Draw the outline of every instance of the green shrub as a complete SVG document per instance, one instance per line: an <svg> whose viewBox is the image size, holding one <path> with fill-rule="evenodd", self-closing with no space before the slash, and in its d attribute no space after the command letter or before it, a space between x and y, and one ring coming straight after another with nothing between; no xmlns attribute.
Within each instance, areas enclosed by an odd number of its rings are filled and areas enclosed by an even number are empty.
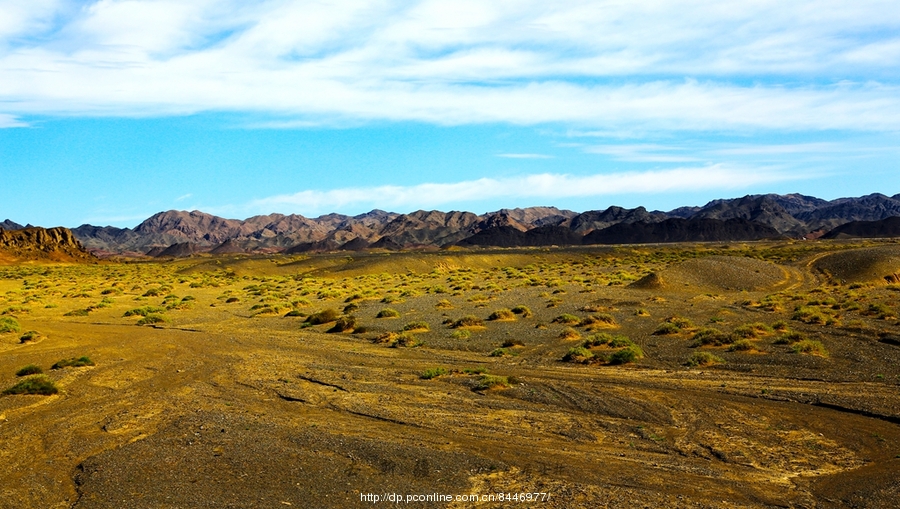
<svg viewBox="0 0 900 509"><path fill-rule="evenodd" d="M305 314L299 310L293 309L285 314L284 316L287 317L300 317L305 316Z"/></svg>
<svg viewBox="0 0 900 509"><path fill-rule="evenodd" d="M488 318L489 321L508 321L515 320L515 314L511 310L507 309L499 309L490 314Z"/></svg>
<svg viewBox="0 0 900 509"><path fill-rule="evenodd" d="M451 328L473 327L480 327L484 326L483 320L473 315L467 315L452 323Z"/></svg>
<svg viewBox="0 0 900 509"><path fill-rule="evenodd" d="M565 313L567 314L560 315L554 318L550 323L555 323L567 325L574 325L578 324L583 320L579 317L571 314Z"/></svg>
<svg viewBox="0 0 900 509"><path fill-rule="evenodd" d="M136 325L142 326L155 324L162 323L166 322L168 320L163 315L157 314L148 314L136 322Z"/></svg>
<svg viewBox="0 0 900 509"><path fill-rule="evenodd" d="M30 341L34 341L40 338L40 334L37 331L31 330L23 334L19 339L20 343L25 343Z"/></svg>
<svg viewBox="0 0 900 509"><path fill-rule="evenodd" d="M609 344L616 336L606 333L595 333L588 336L588 337L583 344L584 347L587 348L595 347Z"/></svg>
<svg viewBox="0 0 900 509"><path fill-rule="evenodd" d="M780 335L774 342L774 344L791 344L806 340L807 340L806 335L800 332L793 331Z"/></svg>
<svg viewBox="0 0 900 509"><path fill-rule="evenodd" d="M706 366L722 363L724 363L724 359L705 351L699 351L694 353L688 358L687 365L691 367Z"/></svg>
<svg viewBox="0 0 900 509"><path fill-rule="evenodd" d="M55 384L50 378L45 375L35 375L21 381L2 392L5 395L17 395L21 394L44 395L53 395L59 392Z"/></svg>
<svg viewBox="0 0 900 509"><path fill-rule="evenodd" d="M376 314L376 318L397 318L401 316L397 310L390 308L386 308L381 310Z"/></svg>
<svg viewBox="0 0 900 509"><path fill-rule="evenodd" d="M34 364L29 364L18 370L15 374L18 377L39 374L43 373L43 369Z"/></svg>
<svg viewBox="0 0 900 509"><path fill-rule="evenodd" d="M560 339L569 340L580 339L582 335L578 331L571 327L567 327L560 333L559 337Z"/></svg>
<svg viewBox="0 0 900 509"><path fill-rule="evenodd" d="M820 356L823 357L827 357L828 353L823 344L819 341L811 340L808 339L797 342L792 345L792 351L795 353L800 353Z"/></svg>
<svg viewBox="0 0 900 509"><path fill-rule="evenodd" d="M454 331L451 335L451 338L456 339L467 339L471 337L471 331L464 329Z"/></svg>
<svg viewBox="0 0 900 509"><path fill-rule="evenodd" d="M634 362L643 358L644 354L642 350L639 346L633 344L611 354L609 360L610 364L619 365Z"/></svg>
<svg viewBox="0 0 900 509"><path fill-rule="evenodd" d="M420 379L429 380L440 376L447 375L447 369L440 367L427 369L420 375Z"/></svg>
<svg viewBox="0 0 900 509"><path fill-rule="evenodd" d="M54 370L69 367L74 367L95 366L94 362L87 356L84 356L76 358L69 358L61 360L52 365L50 368Z"/></svg>
<svg viewBox="0 0 900 509"><path fill-rule="evenodd" d="M73 310L64 314L64 316L71 317L79 317L88 316L90 311L90 309L86 308L84 309L79 309Z"/></svg>
<svg viewBox="0 0 900 509"><path fill-rule="evenodd" d="M408 323L404 326L402 330L410 332L423 331L427 331L431 329L428 323L424 321L414 321Z"/></svg>
<svg viewBox="0 0 900 509"><path fill-rule="evenodd" d="M828 318L820 311L817 308L804 306L799 306L792 315L792 319L800 321L809 324L813 324L824 325L828 322Z"/></svg>
<svg viewBox="0 0 900 509"><path fill-rule="evenodd" d="M583 319L579 322L579 326L589 326L612 327L618 326L615 319L612 315L605 313L600 313L602 314L591 315Z"/></svg>
<svg viewBox="0 0 900 509"><path fill-rule="evenodd" d="M136 308L126 311L124 314L125 317L136 316L141 316L145 317L150 314L159 313L163 313L166 309L161 307L147 306L143 306L145 307Z"/></svg>
<svg viewBox="0 0 900 509"><path fill-rule="evenodd" d="M305 322L311 325L320 325L336 321L340 315L340 314L337 310L329 308L312 314L306 318Z"/></svg>
<svg viewBox="0 0 900 509"><path fill-rule="evenodd" d="M693 335L693 341L691 346L705 346L709 345L718 346L729 344L733 342L733 338L732 336L714 328L702 328Z"/></svg>
<svg viewBox="0 0 900 509"><path fill-rule="evenodd" d="M501 387L506 388L510 386L509 378L505 376L483 374L474 388L474 389L479 391L484 390L488 390L497 387Z"/></svg>
<svg viewBox="0 0 900 509"><path fill-rule="evenodd" d="M673 335L681 333L681 329L676 325L668 322L664 322L658 326L656 330L651 334L656 335Z"/></svg>
<svg viewBox="0 0 900 509"><path fill-rule="evenodd" d="M449 300L445 299L441 299L443 300L439 300L435 305L435 308L440 309L452 309L453 307L452 303Z"/></svg>
<svg viewBox="0 0 900 509"><path fill-rule="evenodd" d="M520 314L523 318L527 318L533 316L532 311L528 307L523 305L515 306L511 311L515 314Z"/></svg>
<svg viewBox="0 0 900 509"><path fill-rule="evenodd" d="M240 302L240 299L237 297L230 297L225 300L225 303L235 303Z"/></svg>
<svg viewBox="0 0 900 509"><path fill-rule="evenodd" d="M674 315L666 318L665 323L670 323L674 325L680 329L692 329L695 327L692 321L686 318Z"/></svg>
<svg viewBox="0 0 900 509"><path fill-rule="evenodd" d="M403 333L396 334L393 338L393 340L390 345L393 348L403 347L407 347L411 348L416 347L423 345L423 342L419 340L412 334L408 332L401 332Z"/></svg>
<svg viewBox="0 0 900 509"><path fill-rule="evenodd" d="M754 344L750 340L746 339L739 339L733 343L729 346L728 351L752 351L756 349Z"/></svg>
<svg viewBox="0 0 900 509"><path fill-rule="evenodd" d="M334 324L331 328L326 331L326 333L340 333L344 332L353 331L357 326L357 321L355 317L351 316L344 316L335 320Z"/></svg>
<svg viewBox="0 0 900 509"><path fill-rule="evenodd" d="M562 359L563 361L568 362L572 362L583 363L587 362L594 357L594 354L588 349L584 347L574 347L569 349L569 350Z"/></svg>
<svg viewBox="0 0 900 509"><path fill-rule="evenodd" d="M490 352L489 356L494 357L502 357L507 355L511 355L511 352L504 348L497 348Z"/></svg>
<svg viewBox="0 0 900 509"><path fill-rule="evenodd" d="M501 346L504 348L509 348L517 346L524 346L524 342L522 341L523 340L510 338L511 339L506 339Z"/></svg>

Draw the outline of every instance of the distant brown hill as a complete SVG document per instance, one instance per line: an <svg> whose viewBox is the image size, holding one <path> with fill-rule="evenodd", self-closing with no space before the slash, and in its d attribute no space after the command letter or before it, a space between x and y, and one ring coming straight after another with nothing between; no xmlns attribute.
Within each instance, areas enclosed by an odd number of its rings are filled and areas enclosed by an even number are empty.
<svg viewBox="0 0 900 509"><path fill-rule="evenodd" d="M89 262L96 261L95 257L86 251L70 230L60 227L47 229L31 227L11 231L0 228L0 262L9 263L16 263L26 261L71 262Z"/></svg>
<svg viewBox="0 0 900 509"><path fill-rule="evenodd" d="M821 237L828 239L855 238L885 238L900 237L900 217L895 216L876 221L855 221L844 224L835 228Z"/></svg>
<svg viewBox="0 0 900 509"><path fill-rule="evenodd" d="M813 239L847 223L858 221L881 221L900 214L900 195L890 196L875 193L863 197L828 200L797 194L769 194L714 200L702 206L685 206L667 212L613 206L579 213L550 207L504 209L479 215L463 211L420 210L403 214L378 210L354 216L333 213L312 218L294 214L274 214L254 216L243 220L223 218L199 211L165 211L152 216L133 229L82 225L72 231L87 249L98 254L157 255L173 246L191 244L192 248L174 247L169 253L253 253L420 249L431 250L453 245L518 247L527 246L581 244L583 235L586 243L627 243L747 240L780 236ZM871 231L848 226L834 235L871 237ZM894 236L886 230L877 236ZM7 220L11 228L19 225Z"/></svg>
<svg viewBox="0 0 900 509"><path fill-rule="evenodd" d="M583 240L583 244L627 244L712 241L734 241L757 240L779 237L779 232L771 227L743 219L733 218L726 221L702 218L692 219L671 218L657 223L620 223L601 230L596 230L586 235Z"/></svg>

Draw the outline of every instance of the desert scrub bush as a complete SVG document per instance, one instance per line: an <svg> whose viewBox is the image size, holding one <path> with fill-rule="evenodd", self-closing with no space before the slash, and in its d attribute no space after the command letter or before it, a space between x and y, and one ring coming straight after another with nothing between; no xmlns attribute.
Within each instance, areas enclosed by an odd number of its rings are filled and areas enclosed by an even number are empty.
<svg viewBox="0 0 900 509"><path fill-rule="evenodd" d="M352 331L357 327L357 321L355 317L351 316L343 316L336 319L333 326L326 331L326 333L341 333L345 332Z"/></svg>
<svg viewBox="0 0 900 509"><path fill-rule="evenodd" d="M794 353L798 353L814 355L822 357L827 357L828 353L823 344L819 341L806 339L794 343L791 348Z"/></svg>
<svg viewBox="0 0 900 509"><path fill-rule="evenodd" d="M778 337L773 343L778 345L783 344L793 344L798 342L803 341L808 339L805 334L800 332L792 331L791 332L787 332Z"/></svg>
<svg viewBox="0 0 900 509"><path fill-rule="evenodd" d="M20 381L13 386L3 391L3 395L18 395L22 394L37 395L50 395L57 394L59 391L55 384L50 378L45 375L35 375Z"/></svg>
<svg viewBox="0 0 900 509"><path fill-rule="evenodd" d="M474 390L478 391L487 390L498 387L507 388L510 386L509 378L506 376L483 374L476 384Z"/></svg>
<svg viewBox="0 0 900 509"><path fill-rule="evenodd" d="M565 340L574 340L581 339L581 333L574 329L575 328L567 327L560 333L559 338Z"/></svg>
<svg viewBox="0 0 900 509"><path fill-rule="evenodd" d="M562 361L566 362L585 363L589 362L590 360L594 358L594 354L587 348L582 346L570 348L568 352L563 356Z"/></svg>
<svg viewBox="0 0 900 509"><path fill-rule="evenodd" d="M359 305L355 303L351 303L344 306L344 307L342 311L344 314L349 314L355 311L359 310Z"/></svg>
<svg viewBox="0 0 900 509"><path fill-rule="evenodd" d="M566 325L577 325L583 320L578 316L566 313L558 316L552 319L550 323L556 323Z"/></svg>
<svg viewBox="0 0 900 509"><path fill-rule="evenodd" d="M397 318L401 316L398 310L390 308L386 308L381 310L376 314L375 318Z"/></svg>
<svg viewBox="0 0 900 509"><path fill-rule="evenodd" d="M301 317L306 316L305 313L301 312L300 310L294 309L288 312L283 316L288 317Z"/></svg>
<svg viewBox="0 0 900 509"><path fill-rule="evenodd" d="M461 329L453 332L450 337L453 339L469 339L471 336L471 331L465 329Z"/></svg>
<svg viewBox="0 0 900 509"><path fill-rule="evenodd" d="M329 308L309 315L304 322L313 325L320 325L330 323L336 321L340 315L339 311Z"/></svg>
<svg viewBox="0 0 900 509"><path fill-rule="evenodd" d="M600 313L602 314L591 315L580 320L579 326L594 328L609 327L617 327L618 324L612 315L605 313Z"/></svg>
<svg viewBox="0 0 900 509"><path fill-rule="evenodd" d="M772 332L774 330L769 326L762 323L755 323L751 324L745 324L734 329L733 334L738 338L743 338L750 339L757 338L762 334L767 334Z"/></svg>
<svg viewBox="0 0 900 509"><path fill-rule="evenodd" d="M79 317L88 316L92 308L85 308L83 309L76 309L71 311L64 314L64 316L71 317Z"/></svg>
<svg viewBox="0 0 900 509"><path fill-rule="evenodd" d="M644 308L639 308L634 312L634 316L644 317L648 317L651 316L649 312Z"/></svg>
<svg viewBox="0 0 900 509"><path fill-rule="evenodd" d="M781 320L779 320L772 324L772 327L773 331L780 332L785 332L789 330L789 326L788 322Z"/></svg>
<svg viewBox="0 0 900 509"><path fill-rule="evenodd" d="M664 322L658 326L656 330L651 334L656 335L673 335L681 333L681 329L676 325L668 322Z"/></svg>
<svg viewBox="0 0 900 509"><path fill-rule="evenodd" d="M424 343L416 338L415 335L409 332L401 332L394 337L389 346L393 348L405 347L412 348L422 346Z"/></svg>
<svg viewBox="0 0 900 509"><path fill-rule="evenodd" d="M35 341L40 338L40 334L37 331L31 330L23 334L19 339L20 343L24 343L32 341Z"/></svg>
<svg viewBox="0 0 900 509"><path fill-rule="evenodd" d="M147 290L146 290L144 294L141 295L144 297L156 297L162 294L164 292L159 288L151 288Z"/></svg>
<svg viewBox="0 0 900 509"><path fill-rule="evenodd" d="M515 306L511 311L515 314L522 315L523 318L527 318L533 316L532 311L528 307L523 305Z"/></svg>
<svg viewBox="0 0 900 509"><path fill-rule="evenodd" d="M490 321L512 321L516 319L515 314L511 310L507 309L500 309L493 312L486 318Z"/></svg>
<svg viewBox="0 0 900 509"><path fill-rule="evenodd" d="M144 307L136 308L132 309L125 312L123 316L125 317L136 316L142 316L146 317L147 315L157 313L161 313L165 312L165 308L160 307L148 306L142 306Z"/></svg>
<svg viewBox="0 0 900 509"><path fill-rule="evenodd" d="M482 319L477 317L473 315L466 315L453 322L451 325L452 328L477 327L483 327L484 323Z"/></svg>
<svg viewBox="0 0 900 509"><path fill-rule="evenodd" d="M442 376L447 374L449 372L445 368L439 367L427 369L420 375L420 379L428 380Z"/></svg>
<svg viewBox="0 0 900 509"><path fill-rule="evenodd" d="M68 367L77 367L94 366L95 364L90 358L86 356L75 358L71 358L63 359L53 364L51 367L52 370L60 369Z"/></svg>
<svg viewBox="0 0 900 509"><path fill-rule="evenodd" d="M890 319L897 318L897 313L889 307L883 304L878 303L874 303L869 305L867 309L860 313L869 316L874 316L879 319L885 320Z"/></svg>
<svg viewBox="0 0 900 509"><path fill-rule="evenodd" d="M710 366L716 364L725 363L724 359L706 351L693 352L685 364L690 367L695 367Z"/></svg>
<svg viewBox="0 0 900 509"><path fill-rule="evenodd" d="M510 348L518 346L525 346L524 342L520 339L519 339L509 338L511 339L507 339L500 345L504 348Z"/></svg>
<svg viewBox="0 0 900 509"><path fill-rule="evenodd" d="M431 330L428 322L422 321L413 321L405 324L402 330L408 332L419 332Z"/></svg>
<svg viewBox="0 0 900 509"><path fill-rule="evenodd" d="M228 297L225 301L226 304L235 303L240 302L240 299L237 297Z"/></svg>
<svg viewBox="0 0 900 509"><path fill-rule="evenodd" d="M734 339L733 336L714 328L703 328L695 332L692 338L692 342L690 346L694 347L705 346L720 346L732 343Z"/></svg>
<svg viewBox="0 0 900 509"><path fill-rule="evenodd" d="M798 306L795 310L791 319L800 321L804 323L811 324L824 325L828 322L828 318L819 310L813 307L805 306Z"/></svg>
<svg viewBox="0 0 900 509"><path fill-rule="evenodd" d="M19 377L32 375L44 373L41 367L34 364L28 364L18 370L15 374L15 376Z"/></svg>
<svg viewBox="0 0 900 509"><path fill-rule="evenodd" d="M754 343L748 339L738 339L731 344L726 350L730 352L739 351L748 352L757 350Z"/></svg>
<svg viewBox="0 0 900 509"><path fill-rule="evenodd" d="M517 354L511 351L506 348L496 348L489 353L489 357L496 357L513 356Z"/></svg>
<svg viewBox="0 0 900 509"><path fill-rule="evenodd" d="M450 301L446 299L441 299L435 304L435 308L440 309L451 309L454 307Z"/></svg>
<svg viewBox="0 0 900 509"><path fill-rule="evenodd" d="M644 354L642 350L639 346L633 344L611 354L609 358L609 363L613 365L617 365L635 362L643 358Z"/></svg>
<svg viewBox="0 0 900 509"><path fill-rule="evenodd" d="M166 317L160 314L148 314L136 322L136 325L140 326L147 325L151 325L155 324L164 323L168 321Z"/></svg>

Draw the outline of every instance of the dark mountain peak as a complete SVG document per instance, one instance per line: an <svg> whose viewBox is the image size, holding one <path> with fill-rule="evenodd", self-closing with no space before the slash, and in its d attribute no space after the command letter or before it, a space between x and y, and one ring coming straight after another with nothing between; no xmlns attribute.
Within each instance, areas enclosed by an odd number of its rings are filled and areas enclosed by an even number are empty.
<svg viewBox="0 0 900 509"><path fill-rule="evenodd" d="M657 222L666 219L666 215L661 213L649 213L643 206L632 209L628 209L617 206L611 206L606 209L601 211L589 211L579 214L572 218L569 224L570 228L574 231L582 233L605 228L617 223L652 222Z"/></svg>
<svg viewBox="0 0 900 509"><path fill-rule="evenodd" d="M778 237L780 232L771 227L739 218L724 220L705 218L670 218L660 222L650 223L645 222L627 223L618 223L602 230L596 230L586 235L583 240L583 244L631 244L681 242L755 240Z"/></svg>
<svg viewBox="0 0 900 509"><path fill-rule="evenodd" d="M25 227L6 218L0 225L0 229L7 230L19 230L25 228Z"/></svg>
<svg viewBox="0 0 900 509"><path fill-rule="evenodd" d="M856 238L887 238L900 237L900 217L896 216L892 216L887 218L875 221L853 221L839 226L823 235L822 238L829 239Z"/></svg>
<svg viewBox="0 0 900 509"><path fill-rule="evenodd" d="M37 227L25 227L17 230L0 230L0 258L11 258L21 260L38 260L76 262L85 262L97 260L94 256L88 253L69 229L60 227L46 229Z"/></svg>

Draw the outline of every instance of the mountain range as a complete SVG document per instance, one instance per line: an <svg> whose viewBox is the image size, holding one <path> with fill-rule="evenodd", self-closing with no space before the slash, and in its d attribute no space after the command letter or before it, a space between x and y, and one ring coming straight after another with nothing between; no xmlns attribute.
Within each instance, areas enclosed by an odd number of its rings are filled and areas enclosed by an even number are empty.
<svg viewBox="0 0 900 509"><path fill-rule="evenodd" d="M799 194L764 194L712 201L701 207L681 207L668 212L648 211L643 207L628 209L614 206L580 213L549 207L505 209L481 215L468 212L419 211L403 214L376 210L356 216L330 214L312 218L296 215L275 214L255 216L244 220L228 219L198 211L166 211L155 214L133 229L84 225L71 230L77 240L88 250L99 256L116 255L182 257L202 253L289 253L373 249L434 249L450 246L494 246L498 247L699 241L755 240L769 238L842 238L850 236L900 236L900 220L888 218L900 218L900 194L893 196L878 194L829 201ZM0 226L4 230L19 230L28 228L6 219Z"/></svg>

